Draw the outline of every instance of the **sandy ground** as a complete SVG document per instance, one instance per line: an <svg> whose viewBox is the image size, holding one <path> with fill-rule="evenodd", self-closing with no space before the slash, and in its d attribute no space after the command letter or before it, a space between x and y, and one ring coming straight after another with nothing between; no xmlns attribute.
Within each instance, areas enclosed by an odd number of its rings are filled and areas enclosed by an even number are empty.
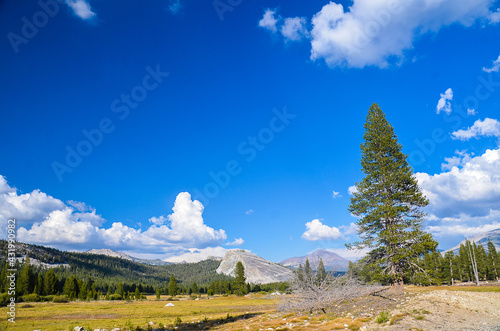
<svg viewBox="0 0 500 331"><path fill-rule="evenodd" d="M448 330L452 331L457 330L500 330L500 292L473 292L441 290L421 293L408 297L403 298L401 303L396 306L390 313L393 320L393 325L386 324L382 326L374 322L368 323L360 330Z"/></svg>

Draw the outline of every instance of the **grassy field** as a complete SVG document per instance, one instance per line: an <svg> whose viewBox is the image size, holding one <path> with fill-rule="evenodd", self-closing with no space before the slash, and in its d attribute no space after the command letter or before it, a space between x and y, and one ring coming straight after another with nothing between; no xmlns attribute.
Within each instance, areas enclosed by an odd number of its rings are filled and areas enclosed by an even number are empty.
<svg viewBox="0 0 500 331"><path fill-rule="evenodd" d="M231 296L197 300L188 300L184 297L179 301L166 301L166 297L158 302L153 295L146 300L129 302L123 301L74 302L66 303L21 303L16 308L16 323L12 325L6 321L7 308L0 308L3 319L0 323L0 330L18 330L22 331L37 330L49 331L56 330L72 330L76 326L83 326L86 330L122 328L127 331L139 327L146 331L149 322L153 322L152 328L158 328L162 325L170 329L177 325L178 330L200 330L204 329L219 330L244 330L248 327L252 330L266 329L271 328L285 330L290 324L294 324L293 330L306 330L312 328L319 330L328 330L343 329L358 330L364 323L374 319L378 313L377 309L371 311L374 315L370 317L357 318L330 314L300 315L277 312L276 305L278 300L265 295L254 294L244 297ZM446 290L459 291L500 292L500 286L431 286L427 287L411 286L405 286L405 292L416 294L427 291ZM174 303L174 307L165 307L168 302ZM366 299L361 304L369 304Z"/></svg>
<svg viewBox="0 0 500 331"><path fill-rule="evenodd" d="M74 302L66 303L20 303L16 309L16 325L8 325L7 330L18 330L23 331L39 329L44 331L59 330L72 330L74 326L82 326L86 329L106 328L110 330L117 327L124 327L128 328L140 326L145 328L149 322L154 322L156 327L161 323L166 326L172 326L177 318L181 319L183 324L200 321L204 319L228 322L241 315L252 316L257 313L267 313L275 309L276 300L266 299L262 294L250 297L217 297L212 299L171 301L156 301L154 295L147 300L127 302L121 301ZM7 308L0 308L1 315L6 316ZM170 307L164 307L168 302L172 302L176 306ZM5 318L1 324L7 325ZM227 318L229 313L231 319Z"/></svg>

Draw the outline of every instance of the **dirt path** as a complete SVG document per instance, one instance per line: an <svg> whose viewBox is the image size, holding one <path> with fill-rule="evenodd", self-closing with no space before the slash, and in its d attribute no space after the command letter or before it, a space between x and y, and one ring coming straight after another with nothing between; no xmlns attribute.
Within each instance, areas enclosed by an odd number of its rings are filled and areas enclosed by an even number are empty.
<svg viewBox="0 0 500 331"><path fill-rule="evenodd" d="M451 330L500 330L500 292L473 292L440 290L435 291L419 293L410 297L406 297L403 303L399 304L395 309L391 311L392 325L388 322L384 326L373 322L365 325L361 330Z"/></svg>

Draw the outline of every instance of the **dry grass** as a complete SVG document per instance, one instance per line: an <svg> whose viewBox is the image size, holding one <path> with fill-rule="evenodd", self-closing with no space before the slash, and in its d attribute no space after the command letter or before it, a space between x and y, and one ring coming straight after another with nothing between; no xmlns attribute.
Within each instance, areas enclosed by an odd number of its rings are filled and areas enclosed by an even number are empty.
<svg viewBox="0 0 500 331"><path fill-rule="evenodd" d="M406 290L412 293L419 293L423 292L439 290L458 291L484 292L500 292L500 283L494 283L492 284L476 286L425 286L427 287L421 286L415 286L413 285L405 286L405 290Z"/></svg>

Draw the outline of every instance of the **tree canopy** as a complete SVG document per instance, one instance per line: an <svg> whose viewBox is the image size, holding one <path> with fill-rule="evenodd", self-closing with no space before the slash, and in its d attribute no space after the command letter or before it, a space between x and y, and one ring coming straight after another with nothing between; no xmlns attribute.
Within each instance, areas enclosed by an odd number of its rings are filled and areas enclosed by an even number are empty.
<svg viewBox="0 0 500 331"><path fill-rule="evenodd" d="M426 215L421 209L430 203L421 192L416 179L398 140L393 127L387 120L383 112L375 102L369 109L365 125L364 141L361 145L362 158L361 163L364 178L356 184L356 190L353 194L348 210L352 214L359 217L357 223L360 241L348 245L349 248L363 248L367 247L372 249L364 261L375 269L389 276L393 284L403 283L403 275L406 270L411 268L420 269L416 263L416 258L437 246L431 235L423 231L422 224Z"/></svg>

